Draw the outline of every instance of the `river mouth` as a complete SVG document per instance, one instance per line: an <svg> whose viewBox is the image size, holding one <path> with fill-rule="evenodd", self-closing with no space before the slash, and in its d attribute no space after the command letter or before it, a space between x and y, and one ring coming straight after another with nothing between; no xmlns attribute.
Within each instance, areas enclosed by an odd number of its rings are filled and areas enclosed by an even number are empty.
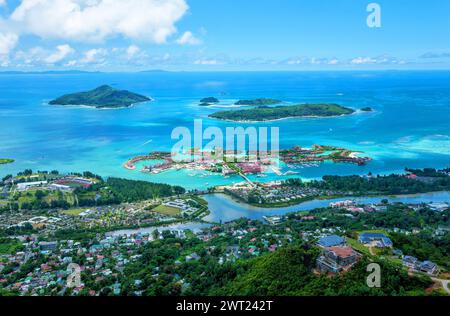
<svg viewBox="0 0 450 316"><path fill-rule="evenodd" d="M241 218L246 218L254 220L263 220L264 216L284 215L288 213L313 210L314 209L328 207L330 203L349 199L354 200L359 204L374 204L379 203L385 199L392 203L397 203L414 204L436 202L450 202L450 192L445 191L443 192L438 192L410 195L388 196L366 197L354 197L350 196L332 199L322 200L313 200L300 203L292 206L277 208L262 208L246 204L235 200L229 196L221 193L206 195L202 197L208 202L210 214L204 218L205 221L217 223L222 223L232 221Z"/></svg>
<svg viewBox="0 0 450 316"><path fill-rule="evenodd" d="M156 229L160 232L165 231L170 231L174 232L181 231L190 230L195 233L207 228L216 223L224 223L233 221L241 218L245 218L253 220L264 220L264 216L268 216L283 215L294 212L308 211L320 208L328 207L330 203L351 199L355 201L359 204L374 204L379 203L386 198L390 203L420 204L421 203L450 203L450 191L444 191L442 192L437 192L420 194L392 196L364 197L354 197L350 196L335 199L323 200L312 200L288 207L276 208L261 208L236 201L226 194L219 193L206 195L202 196L208 203L210 214L203 219L204 222L190 222L143 228L112 231L106 234L109 236L129 236L139 234L146 234L151 235Z"/></svg>

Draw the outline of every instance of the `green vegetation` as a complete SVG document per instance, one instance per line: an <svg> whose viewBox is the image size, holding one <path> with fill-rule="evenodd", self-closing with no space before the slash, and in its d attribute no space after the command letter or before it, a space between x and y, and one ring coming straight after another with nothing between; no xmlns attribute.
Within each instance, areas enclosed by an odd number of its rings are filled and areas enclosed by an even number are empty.
<svg viewBox="0 0 450 316"><path fill-rule="evenodd" d="M106 185L117 198L122 202L136 202L148 199L153 199L162 197L166 197L183 194L185 193L185 189L181 187L177 186L172 186L165 184L152 183L144 181L138 181L115 178L110 178L106 181Z"/></svg>
<svg viewBox="0 0 450 316"><path fill-rule="evenodd" d="M124 90L117 90L109 86L105 85L90 91L65 95L50 102L51 105L82 105L100 108L114 108L129 107L137 103L146 102L151 100L150 98Z"/></svg>
<svg viewBox="0 0 450 316"><path fill-rule="evenodd" d="M324 176L322 181L314 181L304 184L308 187L313 187L318 189L339 191L355 195L388 195L409 194L424 193L429 192L450 190L450 177L442 174L441 177L435 177L433 181L422 181L406 177L402 175L394 175L370 177L350 176ZM287 182L295 182L296 180Z"/></svg>
<svg viewBox="0 0 450 316"><path fill-rule="evenodd" d="M396 266L384 261L379 262L384 275L381 288L367 288L367 275L366 268L370 261L365 257L347 273L339 275L333 278L329 278L323 275L317 276L311 273L318 253L317 249L309 249L305 247L290 247L271 254L267 254L245 264L245 272L239 275L216 293L223 295L284 296L352 296L369 295L373 296L386 295L406 295L412 291L422 290L431 284L429 278L409 277L407 273Z"/></svg>
<svg viewBox="0 0 450 316"><path fill-rule="evenodd" d="M208 98L204 98L200 100L200 106L208 106L212 104L216 104L220 102L219 99L218 99L214 97L206 97Z"/></svg>
<svg viewBox="0 0 450 316"><path fill-rule="evenodd" d="M406 171L419 177L427 177L434 178L445 177L447 172L449 172L450 170L446 169L442 170L437 170L433 168L415 169L408 169L407 167Z"/></svg>
<svg viewBox="0 0 450 316"><path fill-rule="evenodd" d="M71 216L76 216L84 210L82 208L97 206L112 205L128 202L137 202L145 200L184 194L186 190L181 187L143 181L138 181L115 178L109 178L106 182L100 177L90 172L85 172L82 174L72 174L74 175L91 179L95 182L91 187L85 187L79 186L73 187L73 191L54 191L43 188L36 188L25 191L16 191L0 204L0 211L13 210L33 210L62 209L67 210L64 214ZM52 181L62 177L56 170L50 173L43 171L33 174L32 170L25 170L16 177L17 182L38 181ZM13 176L7 176L8 179Z"/></svg>
<svg viewBox="0 0 450 316"><path fill-rule="evenodd" d="M73 209L65 210L61 212L62 214L70 216L79 216L79 215L87 210L86 208L75 208Z"/></svg>
<svg viewBox="0 0 450 316"><path fill-rule="evenodd" d="M0 165L4 164L8 164L13 163L16 161L13 159L8 159L0 158Z"/></svg>
<svg viewBox="0 0 450 316"><path fill-rule="evenodd" d="M22 244L19 240L10 238L0 238L0 254L13 254L20 251L24 248Z"/></svg>
<svg viewBox="0 0 450 316"><path fill-rule="evenodd" d="M390 236L396 247L403 251L403 253L416 257L420 260L430 260L438 264L442 268L450 272L450 234L446 234L441 238L433 238L430 233L423 232L417 235L405 235L392 233Z"/></svg>
<svg viewBox="0 0 450 316"><path fill-rule="evenodd" d="M360 111L367 112L371 112L374 110L370 107L365 107L360 109L362 110Z"/></svg>
<svg viewBox="0 0 450 316"><path fill-rule="evenodd" d="M175 216L180 215L181 211L179 208L172 207L164 205L160 205L152 209L153 212L156 212L164 215L168 215Z"/></svg>
<svg viewBox="0 0 450 316"><path fill-rule="evenodd" d="M260 99L248 100L241 100L235 103L235 105L250 106L264 106L278 104L282 102L281 100L272 99L268 98L258 98Z"/></svg>
<svg viewBox="0 0 450 316"><path fill-rule="evenodd" d="M266 253L254 259L249 258L223 264L218 264L213 255L207 256L197 239L180 240L166 234L165 239L146 245L138 262L131 265L126 268L122 281L125 293L130 293L133 288L133 280L138 279L144 281L140 288L144 290L144 295L153 296L201 295L246 296L321 296L394 295L425 294L424 289L431 285L431 280L427 277L410 277L406 271L387 261L374 261L380 264L383 273L382 284L381 288L368 288L367 283L367 274L366 267L371 262L367 257L363 257L349 272L330 278L324 275L314 275L313 270L319 253L319 249L305 245L291 245L272 253ZM202 258L198 261L181 263L177 266L172 263L192 251L199 253ZM166 269L159 269L158 277L155 281L147 276L155 273L155 268L162 266ZM183 291L179 279L183 279L191 285ZM221 246L222 240L214 242L217 247ZM175 273L179 275L178 279L172 277Z"/></svg>
<svg viewBox="0 0 450 316"><path fill-rule="evenodd" d="M305 104L303 105L268 107L260 107L252 109L243 110L223 111L211 114L210 117L223 120L240 121L265 121L295 117L328 117L346 115L354 113L354 110L335 104Z"/></svg>

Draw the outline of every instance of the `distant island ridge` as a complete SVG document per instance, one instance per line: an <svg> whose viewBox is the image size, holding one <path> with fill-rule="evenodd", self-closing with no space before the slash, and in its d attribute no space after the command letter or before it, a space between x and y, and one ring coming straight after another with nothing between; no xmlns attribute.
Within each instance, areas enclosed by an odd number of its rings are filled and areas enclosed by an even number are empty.
<svg viewBox="0 0 450 316"><path fill-rule="evenodd" d="M252 121L269 121L290 118L313 117L330 117L348 115L355 113L355 110L336 104L297 104L299 105L285 106L279 106L275 107L263 106L251 109L240 110L222 111L211 114L209 117L222 120L249 122Z"/></svg>
<svg viewBox="0 0 450 316"><path fill-rule="evenodd" d="M243 106L265 106L278 104L282 102L283 101L275 99L267 98L257 98L259 99L247 100L240 100L234 103L234 105ZM220 100L214 97L208 97L200 100L200 106L208 106L216 104L220 102Z"/></svg>
<svg viewBox="0 0 450 316"><path fill-rule="evenodd" d="M281 103L282 101L280 100L268 98L257 98L259 99L247 100L241 100L235 103L235 105L252 106L260 106L273 105Z"/></svg>
<svg viewBox="0 0 450 316"><path fill-rule="evenodd" d="M93 90L89 91L70 94L65 95L49 102L50 105L77 105L88 106L98 108L126 108L138 103L151 101L151 98L125 90L117 90L107 85L103 85Z"/></svg>

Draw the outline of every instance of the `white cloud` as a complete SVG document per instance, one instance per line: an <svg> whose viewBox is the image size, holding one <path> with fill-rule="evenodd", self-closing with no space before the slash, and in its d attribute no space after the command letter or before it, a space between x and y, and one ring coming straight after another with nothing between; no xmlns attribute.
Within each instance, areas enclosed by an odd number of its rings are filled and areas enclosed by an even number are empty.
<svg viewBox="0 0 450 316"><path fill-rule="evenodd" d="M135 45L132 45L128 47L126 51L127 55L128 58L132 58L137 54L140 52L140 48L139 47Z"/></svg>
<svg viewBox="0 0 450 316"><path fill-rule="evenodd" d="M157 43L165 43L168 37L176 32L175 23L183 17L188 10L188 6L185 0L98 0L23 0L6 21L16 27L20 33L32 34L44 38L51 38L81 41L91 41L102 40L120 35L125 37L149 41Z"/></svg>
<svg viewBox="0 0 450 316"><path fill-rule="evenodd" d="M363 64L372 64L376 63L376 60L370 57L355 57L357 58L353 58L351 61L352 64L358 64L356 65Z"/></svg>
<svg viewBox="0 0 450 316"><path fill-rule="evenodd" d="M217 65L220 63L217 60L213 59L205 59L203 60L196 60L194 63L194 64L199 65Z"/></svg>
<svg viewBox="0 0 450 316"><path fill-rule="evenodd" d="M18 42L18 37L16 34L12 33L0 33L0 55L9 55L10 51L15 48Z"/></svg>
<svg viewBox="0 0 450 316"><path fill-rule="evenodd" d="M61 61L74 52L74 49L68 45L67 44L65 45L61 45L57 46L57 51L49 56L45 59L45 62L49 64L54 64Z"/></svg>
<svg viewBox="0 0 450 316"><path fill-rule="evenodd" d="M0 0L0 7L6 5L6 0Z"/></svg>
<svg viewBox="0 0 450 316"><path fill-rule="evenodd" d="M179 38L178 38L176 42L181 45L196 45L201 44L201 41L194 36L191 31L187 31Z"/></svg>
<svg viewBox="0 0 450 316"><path fill-rule="evenodd" d="M70 67L75 66L77 65L77 61L75 60L72 60L68 61L65 65L65 66Z"/></svg>
<svg viewBox="0 0 450 316"><path fill-rule="evenodd" d="M105 58L108 54L108 53L106 49L98 48L100 49L93 49L89 50L84 53L84 57L80 60L80 63L85 64L97 63L101 63L105 62Z"/></svg>
<svg viewBox="0 0 450 316"><path fill-rule="evenodd" d="M339 64L339 60L335 58L331 59L328 63L330 65L335 65Z"/></svg>

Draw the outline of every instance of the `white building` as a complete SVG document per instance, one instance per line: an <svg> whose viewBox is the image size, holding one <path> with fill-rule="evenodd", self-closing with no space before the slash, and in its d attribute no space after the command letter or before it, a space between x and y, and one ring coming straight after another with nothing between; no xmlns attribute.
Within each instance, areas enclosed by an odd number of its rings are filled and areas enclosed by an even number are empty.
<svg viewBox="0 0 450 316"><path fill-rule="evenodd" d="M48 182L46 181L39 181L37 182L32 182L18 183L17 185L17 189L20 191L24 191L34 187L39 187L45 185L47 185Z"/></svg>

